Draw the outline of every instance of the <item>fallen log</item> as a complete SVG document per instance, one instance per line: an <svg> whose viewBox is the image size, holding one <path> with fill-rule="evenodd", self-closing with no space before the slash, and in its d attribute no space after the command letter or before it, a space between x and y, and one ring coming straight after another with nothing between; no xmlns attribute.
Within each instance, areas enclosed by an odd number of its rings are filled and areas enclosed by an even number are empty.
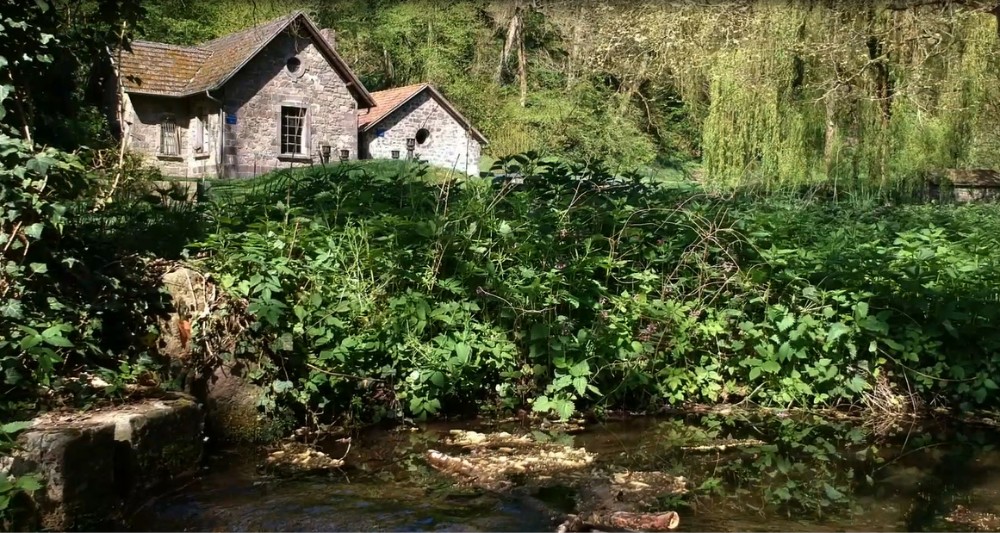
<svg viewBox="0 0 1000 533"><path fill-rule="evenodd" d="M568 515L567 519L559 527L556 533L563 533L589 531L629 531L662 532L670 531L677 528L680 522L679 515L675 512L671 511L660 513L639 513L618 511L620 512L595 512L582 515Z"/></svg>

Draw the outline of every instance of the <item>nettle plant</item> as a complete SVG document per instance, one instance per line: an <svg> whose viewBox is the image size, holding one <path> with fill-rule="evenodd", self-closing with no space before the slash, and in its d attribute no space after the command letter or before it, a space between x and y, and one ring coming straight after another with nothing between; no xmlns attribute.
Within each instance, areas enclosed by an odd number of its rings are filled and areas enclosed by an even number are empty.
<svg viewBox="0 0 1000 533"><path fill-rule="evenodd" d="M218 273L224 287L248 301L257 337L266 342L273 356L261 362L258 377L271 388L268 407L287 400L313 414L350 409L358 416L420 416L523 407L565 418L583 408L625 406L636 409L689 402L751 401L772 405L824 406L869 401L878 384L899 398L908 391L932 400L987 404L993 401L992 357L973 357L958 339L978 335L972 351L989 353L997 338L986 326L993 312L976 293L995 280L987 233L937 232L920 209L898 209L893 228L864 216L865 206L814 204L800 200L711 197L694 190L651 184L638 175L613 175L598 165L574 164L525 154L499 161L495 173L521 175L521 180L478 178L434 182L421 166L347 164L276 174L238 202L220 202L214 215L218 230L198 246L209 253L205 267ZM954 219L954 228L973 228L968 220Z"/></svg>

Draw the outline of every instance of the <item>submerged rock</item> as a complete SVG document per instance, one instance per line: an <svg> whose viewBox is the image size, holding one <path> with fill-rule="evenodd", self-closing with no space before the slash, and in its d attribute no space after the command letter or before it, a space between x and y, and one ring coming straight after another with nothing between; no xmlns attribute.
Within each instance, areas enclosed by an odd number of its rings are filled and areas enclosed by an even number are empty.
<svg viewBox="0 0 1000 533"><path fill-rule="evenodd" d="M278 449L270 453L265 460L266 469L282 475L305 474L332 470L342 467L345 463L343 459L336 459L313 447L303 443L293 441L282 443Z"/></svg>
<svg viewBox="0 0 1000 533"><path fill-rule="evenodd" d="M596 454L583 449L549 442L540 442L528 435L513 435L505 432L486 434L454 429L445 444L463 448L465 453L452 455L431 449L424 455L430 465L461 483L492 491L505 491L550 485L564 485L577 489L577 513L566 516L559 531L582 531L607 528L653 531L667 531L677 527L680 519L675 512L658 510L656 499L662 496L683 494L687 491L685 478L659 472L607 472L595 467Z"/></svg>
<svg viewBox="0 0 1000 533"><path fill-rule="evenodd" d="M972 510L958 504L945 518L946 521L966 527L971 531L1000 531L1000 516L992 513Z"/></svg>

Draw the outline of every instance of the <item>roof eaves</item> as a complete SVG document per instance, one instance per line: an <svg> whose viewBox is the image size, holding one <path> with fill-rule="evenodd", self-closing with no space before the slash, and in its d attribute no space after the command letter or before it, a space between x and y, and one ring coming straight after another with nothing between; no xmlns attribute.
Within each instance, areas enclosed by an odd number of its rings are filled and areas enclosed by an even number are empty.
<svg viewBox="0 0 1000 533"><path fill-rule="evenodd" d="M322 52L330 57L335 68L339 68L343 77L347 78L348 84L348 89L355 93L356 99L359 100L359 104L368 104L369 108L377 105L373 97L343 58L330 44L322 35L310 18L303 13L299 12L303 19L305 25L312 35L314 40L319 46Z"/></svg>
<svg viewBox="0 0 1000 533"><path fill-rule="evenodd" d="M472 123L453 106L449 102L437 88L428 84L428 87L435 96L439 103L456 119L460 122L479 139L479 141L488 145L488 141L480 131L472 125Z"/></svg>

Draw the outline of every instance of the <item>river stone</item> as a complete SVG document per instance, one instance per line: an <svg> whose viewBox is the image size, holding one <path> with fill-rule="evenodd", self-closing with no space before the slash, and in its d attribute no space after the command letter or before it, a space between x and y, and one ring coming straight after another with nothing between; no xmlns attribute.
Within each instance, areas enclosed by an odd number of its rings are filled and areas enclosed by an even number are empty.
<svg viewBox="0 0 1000 533"><path fill-rule="evenodd" d="M189 337L192 320L212 320L205 314L216 304L210 301L218 291L206 276L188 267L178 266L163 275L161 281L171 298L174 310L160 322L160 353L170 359L175 367L180 367L182 374L188 376L185 387L205 404L206 432L214 439L232 443L265 442L272 441L280 436L280 428L273 417L267 417L257 408L265 390L251 382L247 376L249 368L242 361L200 361L194 357Z"/></svg>
<svg viewBox="0 0 1000 533"><path fill-rule="evenodd" d="M186 336L191 330L184 331L183 324L186 320L188 327L192 317L200 314L208 305L206 291L208 284L206 277L195 270L185 267L178 267L162 275L161 281L171 298L173 309L166 317L160 320L160 353L177 362L187 363L191 355L191 348L189 340Z"/></svg>
<svg viewBox="0 0 1000 533"><path fill-rule="evenodd" d="M136 493L143 493L182 476L194 473L200 466L203 450L203 422L201 408L194 398L185 394L173 393L166 397L95 414L93 420L98 423L114 425L115 430L116 452L116 485L124 498Z"/></svg>
<svg viewBox="0 0 1000 533"><path fill-rule="evenodd" d="M117 515L120 507L115 484L115 428L113 424L71 420L61 421L40 418L17 439L20 449L14 455L8 472L16 477L34 472L41 476L45 486L31 496L31 506L42 529L59 531L98 528L107 523L108 518Z"/></svg>
<svg viewBox="0 0 1000 533"><path fill-rule="evenodd" d="M280 432L277 426L277 421L266 417L258 410L258 405L265 392L262 388L249 382L247 377L248 367L242 363L236 362L215 368L212 374L203 379L196 394L205 398L207 412L206 429L213 438L226 442L239 443L272 441L279 436Z"/></svg>
<svg viewBox="0 0 1000 533"><path fill-rule="evenodd" d="M31 507L41 528L49 530L100 529L110 527L119 519L123 508L148 494L149 489L199 468L203 446L201 411L197 402L189 395L171 394L163 397L125 406L80 413L46 413L34 419L30 427L18 436L18 448L6 469L10 475L40 474L45 487L31 495Z"/></svg>

